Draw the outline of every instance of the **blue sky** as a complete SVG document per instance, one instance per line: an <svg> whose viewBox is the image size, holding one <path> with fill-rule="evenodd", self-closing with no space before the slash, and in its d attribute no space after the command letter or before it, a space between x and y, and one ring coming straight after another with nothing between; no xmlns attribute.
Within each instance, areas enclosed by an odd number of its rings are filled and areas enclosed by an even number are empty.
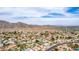
<svg viewBox="0 0 79 59"><path fill-rule="evenodd" d="M79 25L79 7L2 7L4 8L0 7L0 20L5 20L11 22L23 22L29 24L45 25L62 25L66 26L67 25L72 25L70 26L74 25L73 26Z"/></svg>

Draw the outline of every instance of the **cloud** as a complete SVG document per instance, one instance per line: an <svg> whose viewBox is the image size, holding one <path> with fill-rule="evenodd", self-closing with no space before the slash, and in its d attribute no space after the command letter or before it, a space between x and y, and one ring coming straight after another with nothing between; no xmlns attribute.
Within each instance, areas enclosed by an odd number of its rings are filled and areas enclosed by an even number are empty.
<svg viewBox="0 0 79 59"><path fill-rule="evenodd" d="M0 8L0 19L5 20L12 22L18 22L19 21L30 24L37 24L44 25L48 24L53 25L79 25L79 8L77 7L67 7L69 8L65 7L52 7L54 8L50 7L51 8L47 7L12 7L14 8L8 7L3 7L5 8Z"/></svg>
<svg viewBox="0 0 79 59"><path fill-rule="evenodd" d="M62 17L67 18L72 18L73 16L73 18L77 17L78 18L77 14L73 15L75 14L73 14L66 11L71 7L67 8L69 7L57 7L55 8L51 8L50 11L51 12L49 12L45 15L44 15L40 17L47 18L64 18ZM48 9L49 9L49 8L48 7Z"/></svg>
<svg viewBox="0 0 79 59"><path fill-rule="evenodd" d="M19 17L39 17L44 15L48 13L47 12L48 10L43 8L33 7L35 8L31 7L33 8L29 7L25 8L27 7L23 8L24 7L18 8L20 7L13 8L9 7L11 8L7 8L3 7L5 8L0 8L0 12L1 12L0 16L3 15L7 15L9 17L13 17L11 18L16 17L17 19L17 15Z"/></svg>
<svg viewBox="0 0 79 59"><path fill-rule="evenodd" d="M15 16L17 17L13 17L13 19L22 19L20 20L24 19L27 19L29 17L23 16Z"/></svg>
<svg viewBox="0 0 79 59"><path fill-rule="evenodd" d="M47 13L49 14L41 17L46 18L53 18L58 17L56 18L60 17L58 18L62 17L65 17L65 15L60 13Z"/></svg>
<svg viewBox="0 0 79 59"><path fill-rule="evenodd" d="M76 15L78 15L79 10L78 9L77 7L75 8L76 7L70 8L57 7L59 8L55 7L51 8L53 7L50 8L46 7L15 7L13 8L9 7L11 8L5 7L7 8L3 7L5 8L0 8L0 16L3 15L1 16L5 16L5 15L9 17L7 18L12 18L10 17L17 19L18 19L22 18L20 19L28 17L31 18L53 18L57 17L55 18L64 17L77 17L75 16ZM74 16L73 14L76 14Z"/></svg>
<svg viewBox="0 0 79 59"><path fill-rule="evenodd" d="M8 16L13 15L11 13L7 12L0 12L0 16L4 16L2 15L7 16L10 15Z"/></svg>
<svg viewBox="0 0 79 59"><path fill-rule="evenodd" d="M42 7L26 7L28 8L24 7L26 8L22 7L21 8L19 7L13 8L9 7L11 8L0 8L0 12L4 12L8 17L13 17L11 18L16 17L14 18L23 17L27 17L38 18L36 17L40 18L39 17L41 18L43 16L47 16L49 18L54 17L52 16L59 17L59 14L61 15L60 18L62 15L60 14L64 14L61 12L63 12L63 8L48 8L44 7L46 8Z"/></svg>

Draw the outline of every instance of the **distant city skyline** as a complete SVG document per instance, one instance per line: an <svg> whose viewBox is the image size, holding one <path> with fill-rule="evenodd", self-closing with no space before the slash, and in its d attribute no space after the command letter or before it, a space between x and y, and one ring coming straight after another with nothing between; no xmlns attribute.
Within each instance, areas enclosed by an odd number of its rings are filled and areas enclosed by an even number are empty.
<svg viewBox="0 0 79 59"><path fill-rule="evenodd" d="M2 7L4 8L0 7L0 20L3 20L11 22L21 22L29 24L42 25L60 25L67 26L65 25L70 26L74 26L79 25L79 7Z"/></svg>

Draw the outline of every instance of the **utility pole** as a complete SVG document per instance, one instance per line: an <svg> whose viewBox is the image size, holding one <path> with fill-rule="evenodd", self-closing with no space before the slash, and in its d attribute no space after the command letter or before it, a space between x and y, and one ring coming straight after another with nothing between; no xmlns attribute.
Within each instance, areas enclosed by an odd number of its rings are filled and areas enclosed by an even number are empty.
<svg viewBox="0 0 79 59"><path fill-rule="evenodd" d="M66 25L66 34L68 31L68 29Z"/></svg>

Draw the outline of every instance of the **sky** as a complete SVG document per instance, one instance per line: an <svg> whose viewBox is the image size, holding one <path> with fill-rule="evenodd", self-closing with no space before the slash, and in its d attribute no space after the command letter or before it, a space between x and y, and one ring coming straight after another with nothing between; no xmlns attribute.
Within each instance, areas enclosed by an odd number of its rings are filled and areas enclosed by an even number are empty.
<svg viewBox="0 0 79 59"><path fill-rule="evenodd" d="M66 26L78 26L79 24L79 7L0 7L0 20L5 20L11 22L21 22L29 24L38 25L58 25L61 26L59 25Z"/></svg>

